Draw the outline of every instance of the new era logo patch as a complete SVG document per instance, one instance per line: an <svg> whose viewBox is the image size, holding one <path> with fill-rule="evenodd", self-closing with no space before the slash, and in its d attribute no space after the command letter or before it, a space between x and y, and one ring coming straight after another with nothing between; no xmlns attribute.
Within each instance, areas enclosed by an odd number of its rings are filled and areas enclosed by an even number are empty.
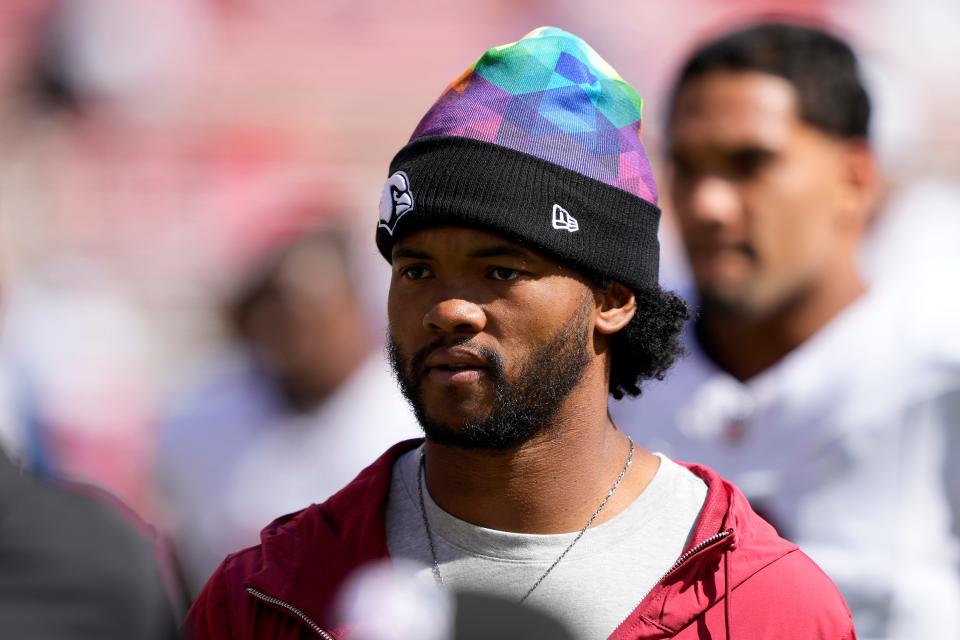
<svg viewBox="0 0 960 640"><path fill-rule="evenodd" d="M570 232L576 232L579 228L578 220L558 204L554 204L552 212L552 225L554 229L563 230Z"/></svg>
<svg viewBox="0 0 960 640"><path fill-rule="evenodd" d="M385 183L379 204L380 218L378 226L385 229L392 236L396 225L401 217L414 210L414 202L413 195L410 189L410 182L408 176L401 170L391 175Z"/></svg>

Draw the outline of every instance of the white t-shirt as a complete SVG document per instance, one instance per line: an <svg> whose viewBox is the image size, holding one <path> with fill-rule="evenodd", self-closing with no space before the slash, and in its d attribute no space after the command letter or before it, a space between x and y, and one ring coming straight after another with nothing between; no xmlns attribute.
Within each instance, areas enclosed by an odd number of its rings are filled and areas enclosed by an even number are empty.
<svg viewBox="0 0 960 640"><path fill-rule="evenodd" d="M701 351L688 327L686 345L691 354L676 365L663 382L646 385L640 398L611 403L611 412L618 426L637 440L677 458L706 464L734 482L782 535L798 543L839 586L853 612L859 638L960 637L960 544L957 527L960 508L960 474L952 469L960 449L960 299L954 293L960 270L942 269L936 277L878 284L809 340L772 367L743 384L719 369Z"/></svg>
<svg viewBox="0 0 960 640"><path fill-rule="evenodd" d="M543 609L560 619L582 640L607 638L682 554L708 492L705 483L691 472L659 453L660 465L649 485L633 503L615 517L588 530L525 602ZM481 591L519 600L562 553L579 532L548 535L521 534L490 529L467 523L443 511L431 498L424 485L424 502L445 586L458 590ZM432 559L419 502L417 487L420 448L404 455L394 466L387 515L387 539L391 557L412 559L424 565L421 578L433 581Z"/></svg>

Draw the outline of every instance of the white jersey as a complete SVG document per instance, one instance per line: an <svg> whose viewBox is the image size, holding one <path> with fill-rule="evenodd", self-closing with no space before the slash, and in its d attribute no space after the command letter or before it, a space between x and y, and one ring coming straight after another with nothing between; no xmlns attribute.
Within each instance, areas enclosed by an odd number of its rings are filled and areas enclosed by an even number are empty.
<svg viewBox="0 0 960 640"><path fill-rule="evenodd" d="M850 605L860 638L960 638L960 475L953 460L960 451L960 301L956 293L960 269L939 271L942 280L879 284L777 364L743 384L716 367L700 350L688 326L685 342L690 354L673 368L664 382L647 384L640 398L610 403L616 423L646 448L663 451L674 458L704 463L734 482L782 535L798 543L835 580Z"/></svg>

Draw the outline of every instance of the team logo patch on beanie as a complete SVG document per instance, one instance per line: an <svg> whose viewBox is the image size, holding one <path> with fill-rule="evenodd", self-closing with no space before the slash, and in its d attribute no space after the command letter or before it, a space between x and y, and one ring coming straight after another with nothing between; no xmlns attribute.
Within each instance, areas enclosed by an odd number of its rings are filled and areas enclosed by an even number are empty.
<svg viewBox="0 0 960 640"><path fill-rule="evenodd" d="M384 228L391 236L400 218L414 209L414 201L410 186L409 178L405 172L397 171L389 177L384 186L379 206L380 214L380 221L378 226Z"/></svg>

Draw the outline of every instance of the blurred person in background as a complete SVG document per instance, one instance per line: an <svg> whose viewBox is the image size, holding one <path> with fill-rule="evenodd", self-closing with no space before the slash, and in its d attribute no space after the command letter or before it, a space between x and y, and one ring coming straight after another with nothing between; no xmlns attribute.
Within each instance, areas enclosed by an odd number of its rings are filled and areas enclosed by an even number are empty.
<svg viewBox="0 0 960 640"><path fill-rule="evenodd" d="M142 392L147 383L142 368L126 366L137 360L136 347L150 340L127 301L116 291L114 279L61 244L33 256L29 269L11 269L15 276L3 281L4 329L0 349L0 545L0 637L17 639L174 640L186 604L165 544L134 510L143 511L149 491L135 470L144 468L142 450L149 421ZM56 237L63 221L31 206L36 197L72 201L75 194L58 187L39 188L20 172L30 173L30 141L48 145L62 123L60 115L78 113L88 106L87 98L54 61L55 35L43 29L36 36L36 68L25 71L22 85L30 99L21 106L5 88L0 133L4 140L4 158L0 162L5 274L14 253L21 257L36 248L22 230L28 222L36 237ZM19 57L4 49L5 72L34 56ZM34 3L35 11L53 14L62 3ZM57 171L56 162L36 163L37 172ZM27 107L22 120L12 118L11 105ZM86 291L72 290L68 284L84 280L88 286ZM3 19L15 16L19 8L3 6Z"/></svg>
<svg viewBox="0 0 960 640"><path fill-rule="evenodd" d="M197 592L226 553L256 543L264 522L313 502L323 500L348 481L389 444L418 433L416 422L391 376L360 301L347 232L331 224L278 241L253 265L227 304L225 315L235 341L178 401L160 436L157 467L170 527L187 582Z"/></svg>
<svg viewBox="0 0 960 640"><path fill-rule="evenodd" d="M351 575L338 594L336 607L339 618L351 629L350 640L490 640L578 640L557 618L544 611L526 606L513 600L487 593L469 592L451 592L432 582L421 580L421 566L418 562L388 559L369 564Z"/></svg>
<svg viewBox="0 0 960 640"><path fill-rule="evenodd" d="M959 271L946 260L924 273L901 266L910 277L884 279L868 287L857 266L858 249L876 207L879 182L869 135L870 104L854 54L846 43L819 28L770 22L725 34L697 49L683 65L673 89L668 122L668 145L673 174L671 195L689 259L699 314L684 335L690 356L640 400L611 406L615 419L669 455L709 463L736 483L760 513L813 557L837 583L851 607L860 638L960 637L960 519L960 475L951 468L960 426L960 311L952 293Z"/></svg>
<svg viewBox="0 0 960 640"><path fill-rule="evenodd" d="M580 638L699 638L710 637L854 638L851 617L833 583L794 545L783 540L751 510L738 490L705 467L679 464L635 445L608 416L607 398L638 394L641 382L661 377L680 353L679 336L688 312L680 298L659 288L656 189L640 136L642 102L636 92L584 41L559 29L545 27L511 44L490 49L443 92L394 159L381 198L376 244L393 269L388 300L390 362L427 438L398 443L327 501L277 520L263 531L261 544L228 556L196 600L184 627L194 638L300 638L308 634L345 640L357 629L330 615L335 595L354 571L372 561L418 562L417 578L456 590L488 592L550 612ZM373 616L389 616L394 602L383 596ZM315 462L321 469L330 456L319 455Z"/></svg>
<svg viewBox="0 0 960 640"><path fill-rule="evenodd" d="M172 600L173 576L155 538L131 511L101 490L90 486L38 478L21 468L0 448L0 634L7 638L125 640L132 638L158 640L175 638L178 614Z"/></svg>
<svg viewBox="0 0 960 640"><path fill-rule="evenodd" d="M176 638L177 623L183 612L182 594L164 544L134 512L114 496L95 486L65 480L53 469L37 469L27 440L32 436L23 427L18 411L22 408L15 391L20 381L12 381L5 370L0 379L2 418L0 422L0 633L4 638L118 640L136 639L165 640ZM72 318L59 316L61 330Z"/></svg>

